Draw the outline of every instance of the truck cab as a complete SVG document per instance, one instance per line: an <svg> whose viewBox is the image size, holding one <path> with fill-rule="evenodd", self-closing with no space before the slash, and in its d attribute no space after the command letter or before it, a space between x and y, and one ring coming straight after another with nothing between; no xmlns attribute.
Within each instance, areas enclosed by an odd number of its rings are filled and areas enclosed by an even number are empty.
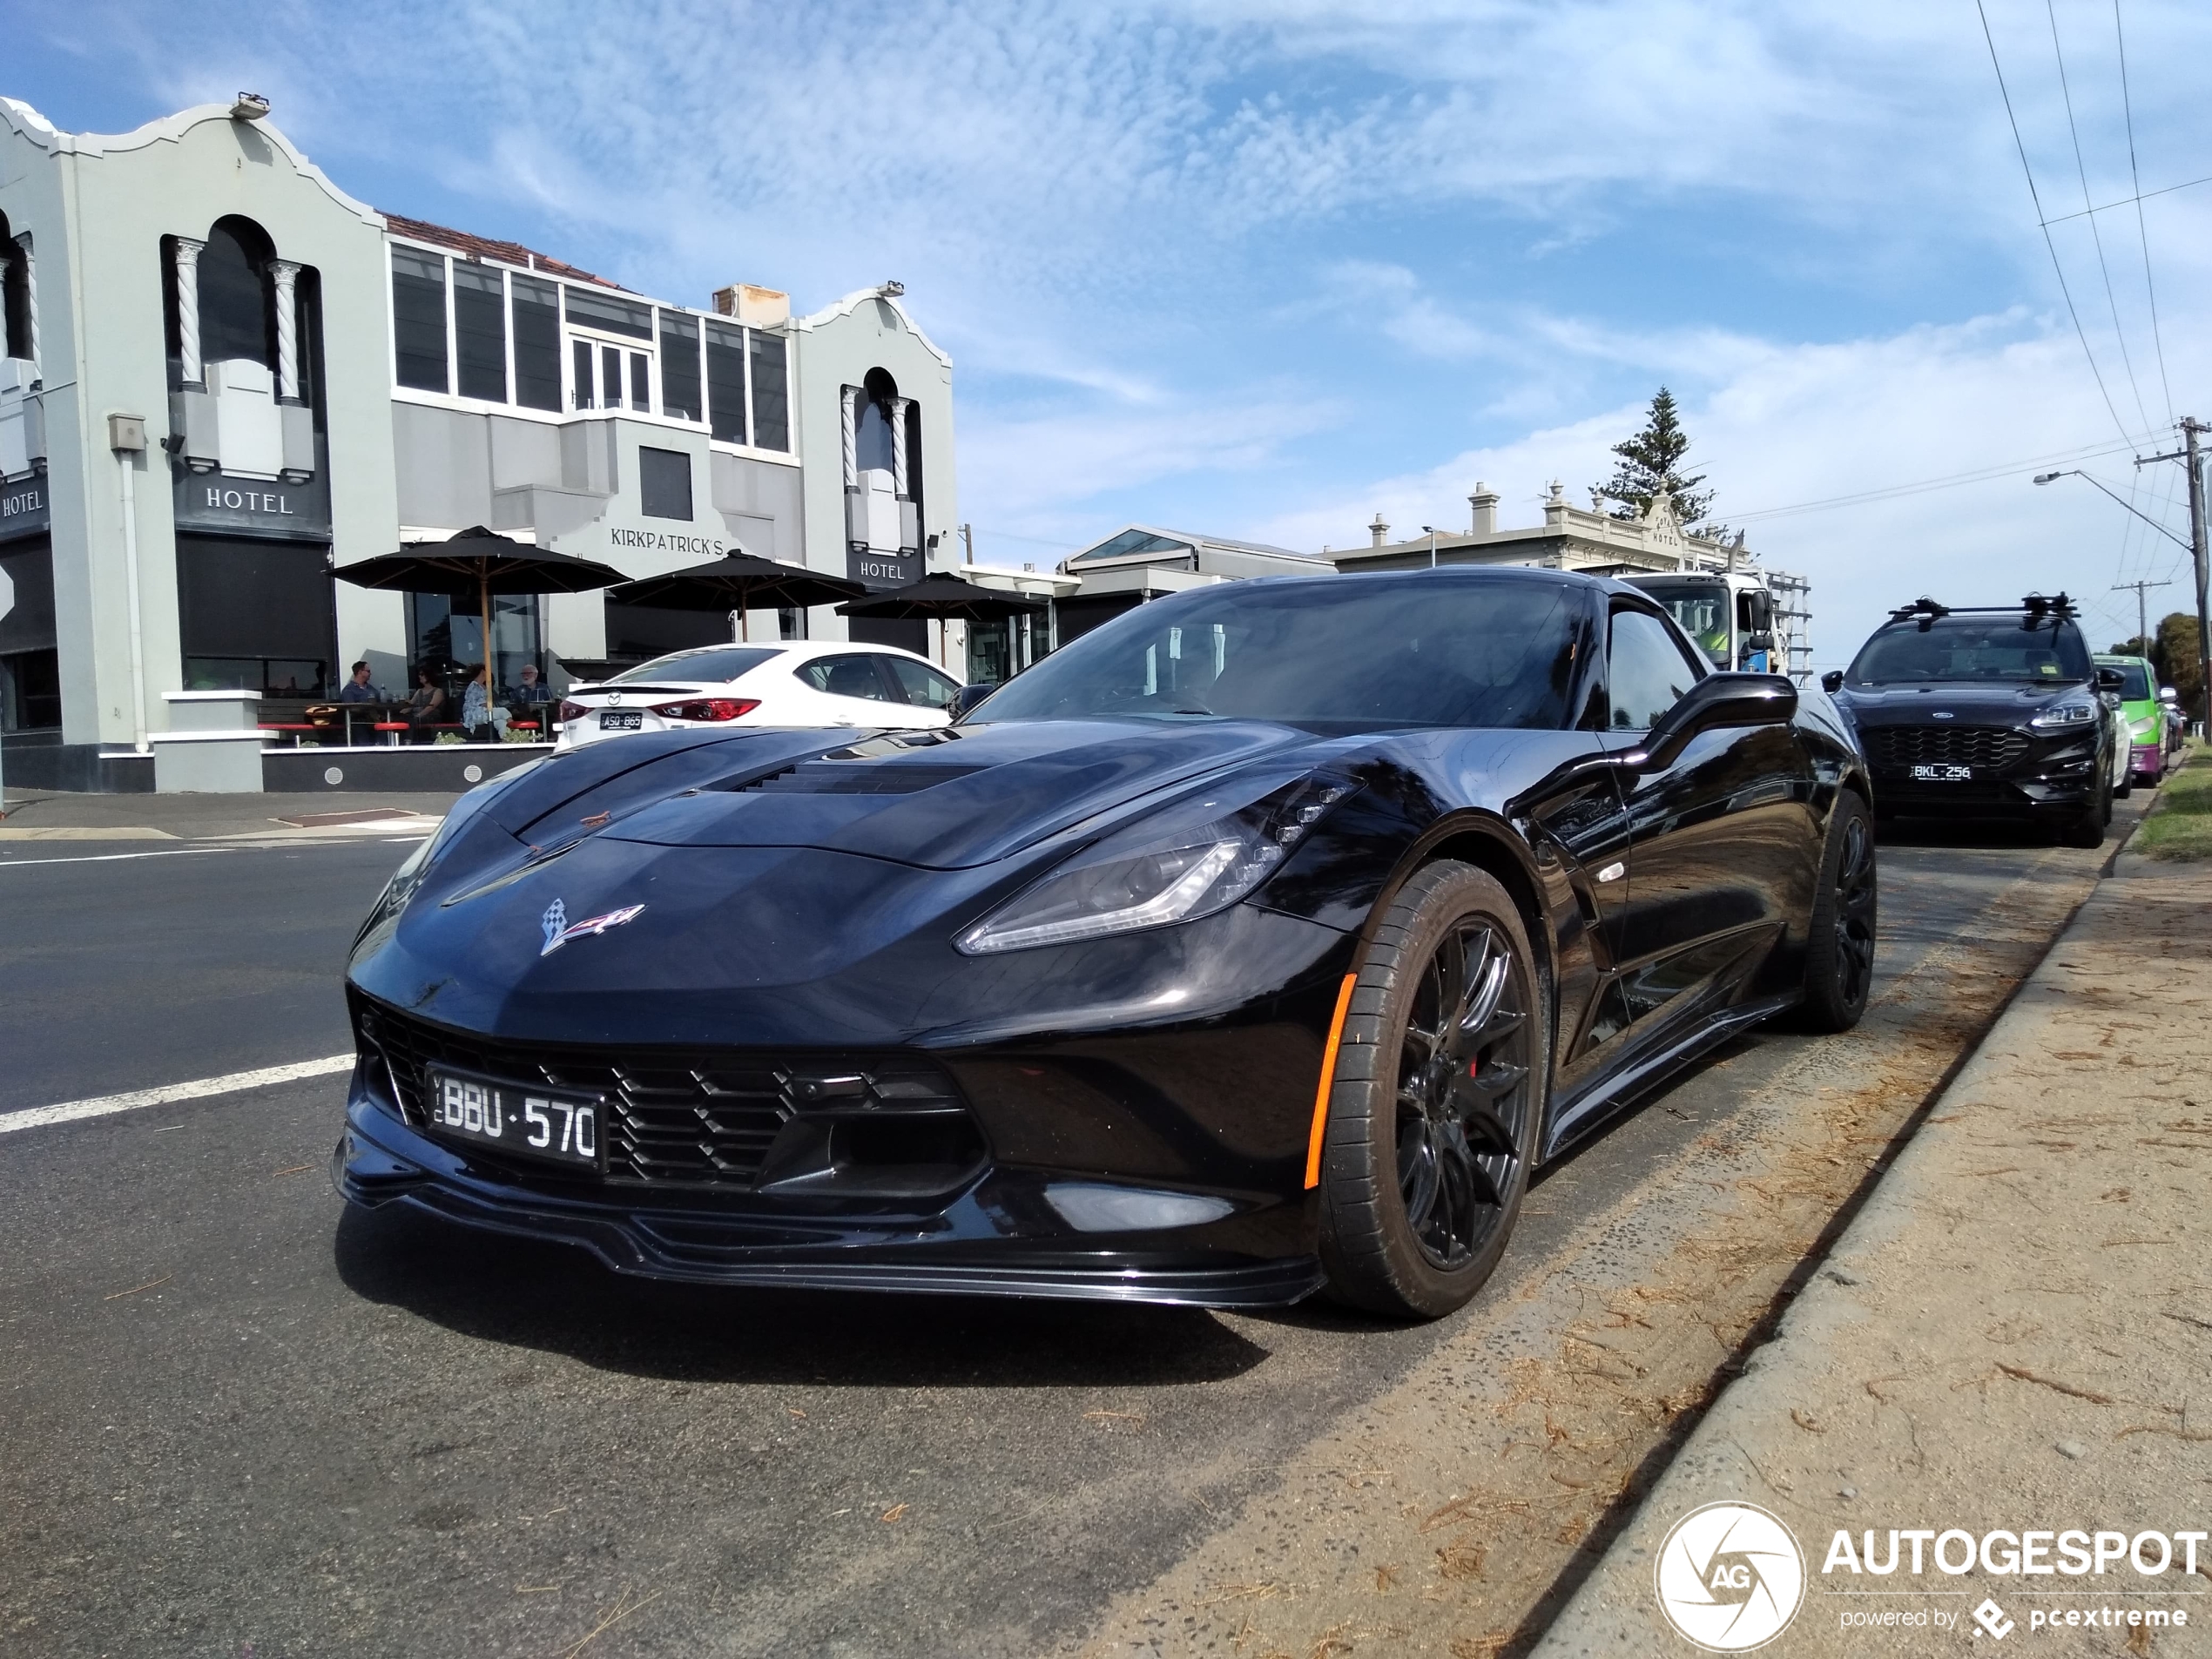
<svg viewBox="0 0 2212 1659"><path fill-rule="evenodd" d="M1755 573L1688 572L1629 576L1622 579L1656 598L1718 669L1781 672L1788 669L1785 654L1777 650L1774 598L1762 577Z"/></svg>

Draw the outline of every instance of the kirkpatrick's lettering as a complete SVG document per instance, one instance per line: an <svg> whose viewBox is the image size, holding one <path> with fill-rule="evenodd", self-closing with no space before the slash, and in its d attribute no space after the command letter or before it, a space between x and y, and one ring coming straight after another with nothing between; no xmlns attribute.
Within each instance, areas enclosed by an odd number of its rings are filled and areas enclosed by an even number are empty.
<svg viewBox="0 0 2212 1659"><path fill-rule="evenodd" d="M730 551L728 543L722 539L611 527L608 533L611 546L648 551L679 553L707 557L722 557Z"/></svg>

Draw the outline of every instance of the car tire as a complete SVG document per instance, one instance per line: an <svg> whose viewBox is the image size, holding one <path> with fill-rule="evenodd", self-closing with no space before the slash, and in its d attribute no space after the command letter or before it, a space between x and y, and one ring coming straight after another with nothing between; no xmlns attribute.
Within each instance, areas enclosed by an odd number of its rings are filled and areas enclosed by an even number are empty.
<svg viewBox="0 0 2212 1659"><path fill-rule="evenodd" d="M2101 784L2095 799L2083 813L2061 832L2060 840L2065 846L2084 849L2095 849L2102 845L2111 817L2112 792L2108 779Z"/></svg>
<svg viewBox="0 0 2212 1659"><path fill-rule="evenodd" d="M1469 1302L1496 1268L1515 1222L1534 1157L1550 1075L1549 989L1516 905L1495 877L1466 862L1441 860L1418 871L1393 897L1369 941L1355 980L1332 1076L1321 1159L1320 1254L1330 1296L1345 1305L1399 1319L1440 1318Z"/></svg>
<svg viewBox="0 0 2212 1659"><path fill-rule="evenodd" d="M1846 789L1839 793L1824 845L1819 879L1808 924L1804 997L1797 1022L1804 1030L1832 1034L1851 1029L1861 1019L1870 995L1878 932L1878 894L1874 817L1858 795Z"/></svg>

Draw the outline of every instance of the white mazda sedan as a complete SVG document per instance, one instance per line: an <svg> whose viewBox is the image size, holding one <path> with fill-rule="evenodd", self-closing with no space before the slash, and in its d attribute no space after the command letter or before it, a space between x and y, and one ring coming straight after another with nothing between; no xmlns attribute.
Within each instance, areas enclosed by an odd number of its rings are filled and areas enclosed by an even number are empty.
<svg viewBox="0 0 2212 1659"><path fill-rule="evenodd" d="M925 728L945 725L959 683L924 658L900 648L851 643L787 642L717 645L675 652L630 668L602 683L572 686L559 705L557 745L563 749L626 733L722 726Z"/></svg>

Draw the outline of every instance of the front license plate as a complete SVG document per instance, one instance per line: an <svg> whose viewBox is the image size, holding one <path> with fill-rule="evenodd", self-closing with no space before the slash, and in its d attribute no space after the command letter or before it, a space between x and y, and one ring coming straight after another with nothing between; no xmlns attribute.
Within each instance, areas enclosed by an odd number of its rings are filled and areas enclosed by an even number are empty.
<svg viewBox="0 0 2212 1659"><path fill-rule="evenodd" d="M1914 765L1910 770L1913 781L1942 782L1970 782L1973 774L1971 767L1959 765Z"/></svg>
<svg viewBox="0 0 2212 1659"><path fill-rule="evenodd" d="M431 1069L426 1070L428 1115L432 1127L445 1135L510 1154L596 1171L600 1167L602 1116L601 1103Z"/></svg>
<svg viewBox="0 0 2212 1659"><path fill-rule="evenodd" d="M642 729L642 712L636 711L603 711L599 717L600 729L604 731L637 731Z"/></svg>

